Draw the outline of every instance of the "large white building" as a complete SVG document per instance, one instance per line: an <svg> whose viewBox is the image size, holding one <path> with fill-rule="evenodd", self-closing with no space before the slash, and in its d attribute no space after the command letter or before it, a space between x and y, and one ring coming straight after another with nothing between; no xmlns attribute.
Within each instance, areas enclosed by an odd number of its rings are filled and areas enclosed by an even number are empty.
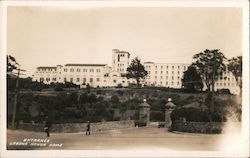
<svg viewBox="0 0 250 158"><path fill-rule="evenodd" d="M125 76L128 67L130 63L130 53L125 51L121 51L117 49L112 49L112 66L110 67L106 64L74 64L58 65L54 67L37 67L37 70L34 74L32 80L35 81L43 82L47 84L54 82L64 83L65 82L71 82L81 86L82 87L89 85L92 87L115 87L119 85L126 87L131 83L136 83L135 79L127 79ZM184 73L187 69L190 64L174 63L164 63L144 62L143 64L148 74L143 81L143 85L150 86L154 86L174 88L181 88L182 84L181 80ZM240 90L232 73L227 71L223 75L220 80L215 83L215 90L222 89L229 89L231 93L235 94L239 94Z"/></svg>
<svg viewBox="0 0 250 158"><path fill-rule="evenodd" d="M144 64L145 68L148 73L149 74L145 77L144 84L148 86L157 86L162 87L177 88L181 88L182 84L181 79L183 78L184 72L189 68L187 67L191 65L189 64L175 63L162 63L144 62ZM240 90L239 86L235 83L237 83L235 79L235 78L231 72L227 70L222 76L215 84L215 90L222 89L229 89L231 93L235 94L239 94ZM206 88L204 84L204 86L204 91Z"/></svg>
<svg viewBox="0 0 250 158"><path fill-rule="evenodd" d="M115 87L120 85L126 87L131 83L135 83L135 80L131 79L127 79L125 75L130 59L130 53L123 51L119 51L118 49L114 49L112 53L112 67L110 67L106 64L67 64L63 66L58 64L56 67L37 67L37 71L34 74L32 80L45 83L45 84L49 84L53 82L57 82L62 83L67 82L71 82L84 87L88 85L92 87Z"/></svg>

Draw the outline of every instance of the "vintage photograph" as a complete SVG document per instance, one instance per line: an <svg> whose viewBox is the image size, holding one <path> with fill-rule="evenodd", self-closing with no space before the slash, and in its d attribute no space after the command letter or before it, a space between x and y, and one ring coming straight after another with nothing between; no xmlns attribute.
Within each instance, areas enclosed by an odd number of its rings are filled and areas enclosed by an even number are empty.
<svg viewBox="0 0 250 158"><path fill-rule="evenodd" d="M219 2L219 6L193 5L167 5L168 3L148 5L142 2L136 3L122 3L86 2L79 5L63 5L40 3L32 5L28 3L20 5L5 5L5 29L6 50L0 56L6 60L4 70L6 94L1 94L1 98L5 98L4 111L0 111L6 126L0 126L4 129L5 145L2 154L7 157L9 152L16 155L8 155L18 157L17 151L48 151L47 156L53 156L48 153L54 151L62 155L72 150L76 151L74 155L85 157L79 153L87 153L99 157L106 156L98 153L112 150L114 157L118 156L130 156L137 153L141 156L162 156L169 157L168 153L179 153L174 156L189 156L180 152L210 152L215 156L249 156L249 133L246 138L244 130L249 130L244 121L249 123L249 116L244 114L244 110L249 110L249 80L248 68L244 65L249 59L247 47L245 43L244 25L249 26L249 19L244 18L245 9L242 4L249 4L245 1L230 5ZM144 154L139 152L146 150ZM128 155L125 152L133 152Z"/></svg>

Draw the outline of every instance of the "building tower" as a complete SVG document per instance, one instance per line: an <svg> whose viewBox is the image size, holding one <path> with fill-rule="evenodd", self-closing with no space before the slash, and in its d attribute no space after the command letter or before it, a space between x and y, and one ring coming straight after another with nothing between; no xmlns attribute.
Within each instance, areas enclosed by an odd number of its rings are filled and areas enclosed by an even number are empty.
<svg viewBox="0 0 250 158"><path fill-rule="evenodd" d="M116 71L122 74L128 73L127 72L127 67L129 66L130 54L130 53L125 51L121 51L117 49L113 49L112 52L112 70Z"/></svg>

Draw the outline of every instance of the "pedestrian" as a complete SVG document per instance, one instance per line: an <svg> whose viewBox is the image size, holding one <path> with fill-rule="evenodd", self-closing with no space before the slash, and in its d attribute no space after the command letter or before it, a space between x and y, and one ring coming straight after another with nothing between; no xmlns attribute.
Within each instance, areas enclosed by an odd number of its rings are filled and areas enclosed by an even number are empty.
<svg viewBox="0 0 250 158"><path fill-rule="evenodd" d="M90 122L88 120L87 123L86 135L90 135Z"/></svg>
<svg viewBox="0 0 250 158"><path fill-rule="evenodd" d="M51 126L51 122L48 117L49 116L46 116L44 129L47 134L47 137L50 137L49 130Z"/></svg>

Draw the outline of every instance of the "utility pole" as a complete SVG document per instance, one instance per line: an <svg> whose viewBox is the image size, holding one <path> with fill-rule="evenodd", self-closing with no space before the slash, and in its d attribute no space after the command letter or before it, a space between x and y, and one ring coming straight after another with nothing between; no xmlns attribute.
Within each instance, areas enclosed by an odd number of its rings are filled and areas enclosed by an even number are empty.
<svg viewBox="0 0 250 158"><path fill-rule="evenodd" d="M15 129L15 120L16 114L17 100L19 91L18 86L19 88L19 81L20 71L24 71L26 70L22 70L19 68L18 67L17 72L18 70L16 83L15 90L14 103L13 107L12 122L12 129Z"/></svg>

